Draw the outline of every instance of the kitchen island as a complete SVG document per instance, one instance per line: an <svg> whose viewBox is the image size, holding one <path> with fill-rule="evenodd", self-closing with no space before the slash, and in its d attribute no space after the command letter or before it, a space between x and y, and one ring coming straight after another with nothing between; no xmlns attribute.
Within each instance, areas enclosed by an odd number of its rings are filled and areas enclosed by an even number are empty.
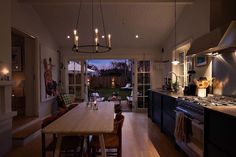
<svg viewBox="0 0 236 157"><path fill-rule="evenodd" d="M192 102L187 104L188 108L192 108L197 104L203 111L202 115L203 117L204 133L204 137L203 141L204 145L204 150L201 156L208 157L220 156L221 157L236 157L236 151L235 147L236 143L236 105L218 104L220 106L217 106L217 102L221 103L218 101L214 101L214 103L209 103L207 98L202 99L195 96L191 96L190 98ZM181 99L185 97L183 94L179 94L174 92L164 91L157 89L150 91L151 99L149 115L153 122L160 126L161 130L171 138L174 143L175 141L174 132L176 119L176 115L175 113L177 104L179 99L184 102L190 101L187 99ZM214 100L214 96L208 99ZM226 102L223 96L223 101L221 98L221 101ZM191 152L186 153L190 156ZM234 103L235 101L233 98L232 102ZM197 154L192 156L198 156Z"/></svg>
<svg viewBox="0 0 236 157"><path fill-rule="evenodd" d="M156 123L161 129L161 131L165 133L174 140L174 136L175 120L175 112L176 102L176 98L183 96L182 94L178 94L174 92L159 90L161 89L150 90L151 99L149 112L149 116L155 124Z"/></svg>

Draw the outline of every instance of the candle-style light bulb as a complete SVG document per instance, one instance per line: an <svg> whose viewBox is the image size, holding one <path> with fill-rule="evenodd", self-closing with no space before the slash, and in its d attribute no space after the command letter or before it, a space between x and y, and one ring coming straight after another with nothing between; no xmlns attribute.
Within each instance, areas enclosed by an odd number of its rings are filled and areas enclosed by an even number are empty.
<svg viewBox="0 0 236 157"><path fill-rule="evenodd" d="M95 32L97 36L98 33L98 29L96 27Z"/></svg>
<svg viewBox="0 0 236 157"><path fill-rule="evenodd" d="M95 45L99 44L98 43L98 38L96 36L95 41Z"/></svg>
<svg viewBox="0 0 236 157"><path fill-rule="evenodd" d="M76 35L75 38L75 45L78 46L79 37Z"/></svg>
<svg viewBox="0 0 236 157"><path fill-rule="evenodd" d="M111 34L108 34L108 45L111 49Z"/></svg>
<svg viewBox="0 0 236 157"><path fill-rule="evenodd" d="M99 43L99 41L98 30L99 29L95 28L95 44L98 45Z"/></svg>
<svg viewBox="0 0 236 157"><path fill-rule="evenodd" d="M98 50L98 45L97 47L98 43L98 38L96 36L95 41L96 48L95 46L96 50L97 52Z"/></svg>
<svg viewBox="0 0 236 157"><path fill-rule="evenodd" d="M75 36L77 35L77 30L76 29L73 31Z"/></svg>

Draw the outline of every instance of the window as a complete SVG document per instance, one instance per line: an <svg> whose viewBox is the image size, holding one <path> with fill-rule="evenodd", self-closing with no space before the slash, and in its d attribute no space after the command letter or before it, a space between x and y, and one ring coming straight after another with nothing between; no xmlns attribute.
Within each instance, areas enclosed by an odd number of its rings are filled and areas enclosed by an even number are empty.
<svg viewBox="0 0 236 157"><path fill-rule="evenodd" d="M180 52L178 55L179 59L179 63L180 62L178 66L178 71L179 81L179 85L183 87L187 85L188 83L188 77L187 72L188 68L187 67L188 63L187 59L186 54L185 52Z"/></svg>
<svg viewBox="0 0 236 157"><path fill-rule="evenodd" d="M147 60L143 61L138 61L137 67L138 75L138 108L147 108L148 106L149 101L148 100L148 91L151 87L150 74L150 61L146 61Z"/></svg>
<svg viewBox="0 0 236 157"><path fill-rule="evenodd" d="M81 98L81 62L77 61L69 61L68 68L68 72L69 88L69 94L73 94L74 95L78 98Z"/></svg>

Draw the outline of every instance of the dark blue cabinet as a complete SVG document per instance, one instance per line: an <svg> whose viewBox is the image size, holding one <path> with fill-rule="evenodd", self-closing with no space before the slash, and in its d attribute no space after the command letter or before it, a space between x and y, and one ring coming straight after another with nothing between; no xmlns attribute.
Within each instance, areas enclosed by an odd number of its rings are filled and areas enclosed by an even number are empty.
<svg viewBox="0 0 236 157"><path fill-rule="evenodd" d="M149 98L151 101L149 109L149 117L151 114L152 121L160 126L161 130L168 135L173 139L174 139L175 118L175 113L176 99L172 97L167 95L160 92L151 91L149 95Z"/></svg>
<svg viewBox="0 0 236 157"><path fill-rule="evenodd" d="M204 137L205 141L204 150L204 157L211 157L217 155L221 157L236 157L236 117L216 111L212 110L206 108L204 112L205 116L204 115L205 121L205 130Z"/></svg>
<svg viewBox="0 0 236 157"><path fill-rule="evenodd" d="M161 125L162 115L162 96L161 94L156 92L152 92L152 118L153 122L158 123L156 124Z"/></svg>

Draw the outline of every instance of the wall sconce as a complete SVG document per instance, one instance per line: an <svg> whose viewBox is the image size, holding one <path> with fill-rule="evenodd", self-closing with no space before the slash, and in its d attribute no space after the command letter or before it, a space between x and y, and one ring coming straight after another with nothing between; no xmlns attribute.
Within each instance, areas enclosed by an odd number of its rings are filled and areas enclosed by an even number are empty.
<svg viewBox="0 0 236 157"><path fill-rule="evenodd" d="M0 79L3 80L7 81L6 80L8 81L9 79L9 74L10 72L8 68L7 67L3 67L1 71L1 75Z"/></svg>
<svg viewBox="0 0 236 157"><path fill-rule="evenodd" d="M6 67L2 69L2 71L3 75L8 75L9 73L9 71Z"/></svg>

